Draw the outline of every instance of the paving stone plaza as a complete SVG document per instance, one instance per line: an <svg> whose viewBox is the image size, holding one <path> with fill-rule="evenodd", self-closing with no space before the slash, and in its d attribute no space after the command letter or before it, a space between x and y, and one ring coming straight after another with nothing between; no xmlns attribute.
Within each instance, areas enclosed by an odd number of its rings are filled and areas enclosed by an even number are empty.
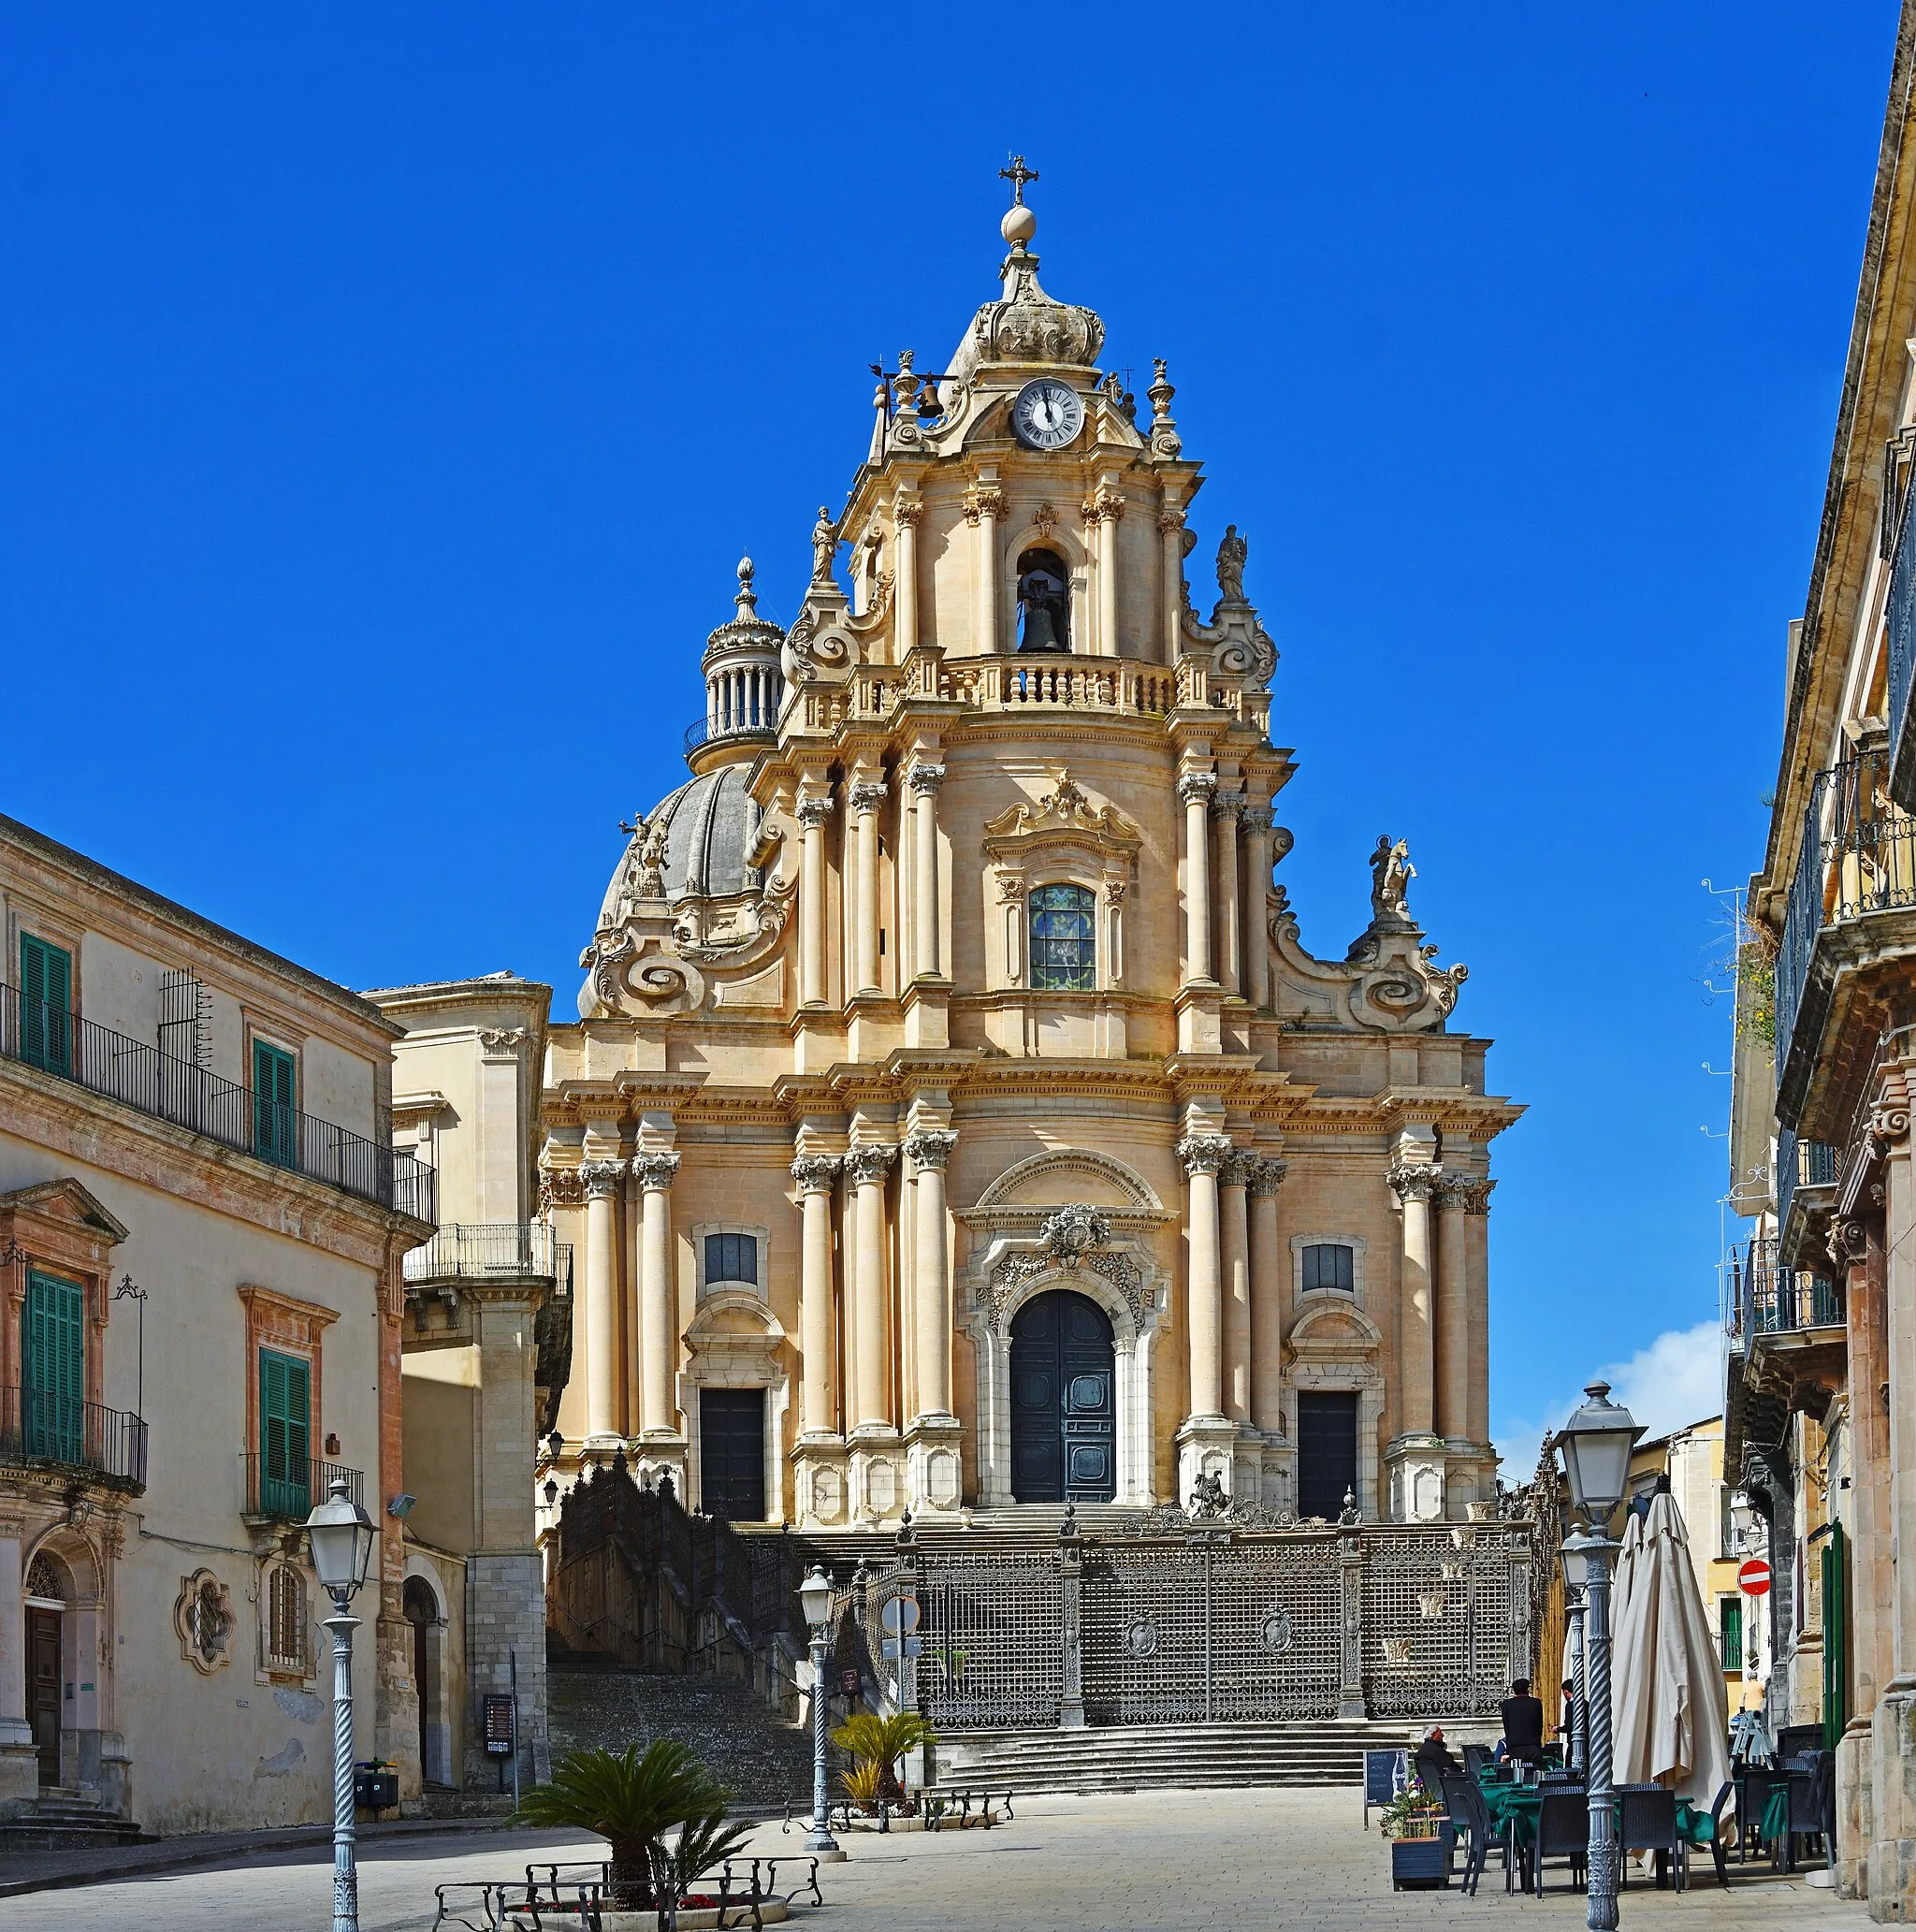
<svg viewBox="0 0 1916 1932"><path fill-rule="evenodd" d="M1114 1927L1154 1932L1240 1925L1410 1927L1493 1922L1569 1931L1583 1924L1584 1900L1560 1880L1544 1900L1508 1894L1493 1869L1473 1900L1459 1891L1392 1894L1386 1848L1374 1828L1363 1830L1357 1790L1264 1790L1038 1796L1018 1802L1016 1821L987 1833L852 1837L848 1862L824 1870L820 1932L1007 1932L1007 1928ZM330 1905L329 1854L318 1848L198 1870L170 1872L0 1900L0 1932L65 1932L77 1922L107 1929L169 1924L212 1932L326 1924ZM529 1858L598 1858L597 1845L543 1835L490 1833L391 1840L370 1846L359 1875L363 1932L425 1932L434 1922L434 1886L456 1880L519 1874ZM1859 1932L1868 1922L1863 1907L1759 1865L1731 1866L1731 1888L1720 1890L1705 1865L1680 1896L1634 1881L1620 1900L1623 1931ZM750 1848L759 1853L791 1853L801 1839L765 1825ZM802 1931L815 1914L802 1907L791 1922Z"/></svg>

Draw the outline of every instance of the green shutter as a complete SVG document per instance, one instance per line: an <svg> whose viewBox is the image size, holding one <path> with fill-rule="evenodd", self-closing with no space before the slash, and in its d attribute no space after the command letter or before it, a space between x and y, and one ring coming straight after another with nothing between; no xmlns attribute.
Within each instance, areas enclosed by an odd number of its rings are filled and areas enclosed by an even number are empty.
<svg viewBox="0 0 1916 1932"><path fill-rule="evenodd" d="M22 1057L29 1063L60 1073L70 1072L72 959L67 951L31 935L22 934L21 940L21 1027Z"/></svg>
<svg viewBox="0 0 1916 1932"><path fill-rule="evenodd" d="M1725 1597L1720 1599L1720 1616L1721 1667L1726 1674L1741 1674L1744 1669L1742 1605L1740 1598Z"/></svg>
<svg viewBox="0 0 1916 1932"><path fill-rule="evenodd" d="M84 1374L84 1294L79 1285L32 1271L22 1313L22 1423L27 1454L78 1464L83 1441Z"/></svg>
<svg viewBox="0 0 1916 1932"><path fill-rule="evenodd" d="M260 1503L262 1513L289 1519L308 1516L312 1506L310 1478L310 1365L302 1360L263 1350L259 1357L260 1390Z"/></svg>
<svg viewBox="0 0 1916 1932"><path fill-rule="evenodd" d="M1822 1654L1824 1749L1836 1750L1848 1722L1849 1711L1849 1641L1847 1538L1841 1522L1833 1522L1822 1556L1823 1645Z"/></svg>
<svg viewBox="0 0 1916 1932"><path fill-rule="evenodd" d="M298 1167L298 1157L295 1060L291 1053L261 1040L254 1041L254 1087L255 1127L255 1151L260 1157L284 1167Z"/></svg>

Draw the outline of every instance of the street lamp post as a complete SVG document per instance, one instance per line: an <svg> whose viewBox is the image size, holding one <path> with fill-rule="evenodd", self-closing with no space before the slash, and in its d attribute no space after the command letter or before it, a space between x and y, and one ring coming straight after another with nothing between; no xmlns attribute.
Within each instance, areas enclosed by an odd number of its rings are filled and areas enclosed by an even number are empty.
<svg viewBox="0 0 1916 1932"><path fill-rule="evenodd" d="M365 1582L377 1533L374 1525L350 1495L345 1478L334 1477L327 1500L314 1507L306 1524L313 1569L321 1586L333 1598L334 1615L324 1621L333 1637L334 1694L334 1932L358 1932L356 1852L351 1664L353 1632L360 1621L348 1611L351 1599Z"/></svg>
<svg viewBox="0 0 1916 1932"><path fill-rule="evenodd" d="M814 1759L813 1824L806 1841L806 1850L829 1863L846 1856L830 1832L827 1751L828 1701L826 1675L834 1594L832 1585L820 1567L815 1566L799 1590L803 1613L810 1631L813 1675L812 1715Z"/></svg>
<svg viewBox="0 0 1916 1932"><path fill-rule="evenodd" d="M1587 1773L1588 1712L1585 1681L1585 1623L1586 1606L1581 1585L1567 1587L1566 1601L1570 1645L1570 1734L1568 1741L1568 1764L1576 1772Z"/></svg>
<svg viewBox="0 0 1916 1932"><path fill-rule="evenodd" d="M1587 1736L1587 1781L1589 1827L1586 1923L1590 1932L1614 1932L1618 1923L1618 1869L1612 1795L1609 1597L1612 1556L1618 1547L1608 1535L1608 1523L1626 1492L1631 1450L1644 1431L1623 1406L1610 1402L1608 1385L1597 1380L1586 1389L1587 1401L1558 1433L1575 1510L1589 1527L1566 1538L1562 1552L1567 1584L1582 1586L1585 1603L1585 1718Z"/></svg>

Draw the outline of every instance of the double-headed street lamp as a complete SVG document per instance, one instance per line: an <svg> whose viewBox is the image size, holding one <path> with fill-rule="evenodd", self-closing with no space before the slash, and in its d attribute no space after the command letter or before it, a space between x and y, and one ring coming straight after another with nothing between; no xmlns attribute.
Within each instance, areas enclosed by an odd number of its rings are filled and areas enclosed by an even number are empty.
<svg viewBox="0 0 1916 1932"><path fill-rule="evenodd" d="M806 1841L806 1851L829 1861L840 1859L845 1855L829 1831L829 1800L827 1755L828 1699L826 1675L834 1597L833 1586L821 1568L816 1565L798 1590L803 1613L811 1634L814 1784L812 1826Z"/></svg>
<svg viewBox="0 0 1916 1932"><path fill-rule="evenodd" d="M1589 1834L1587 1925L1590 1932L1614 1932L1618 1925L1618 1854L1612 1800L1609 1598L1612 1557L1618 1547L1608 1534L1609 1520L1626 1494L1631 1451L1645 1431L1623 1406L1609 1402L1609 1385L1598 1380L1586 1387L1587 1400L1558 1433L1574 1508L1589 1528L1565 1539L1561 1553L1567 1586L1583 1590L1585 1607L1585 1713Z"/></svg>
<svg viewBox="0 0 1916 1932"><path fill-rule="evenodd" d="M359 1620L349 1613L348 1604L366 1579L378 1531L363 1510L350 1496L345 1479L334 1477L327 1500L314 1507L306 1523L312 1565L321 1586L333 1598L334 1613L324 1624L333 1634L334 1685L334 1932L358 1932L356 1888L351 1664L352 1634Z"/></svg>

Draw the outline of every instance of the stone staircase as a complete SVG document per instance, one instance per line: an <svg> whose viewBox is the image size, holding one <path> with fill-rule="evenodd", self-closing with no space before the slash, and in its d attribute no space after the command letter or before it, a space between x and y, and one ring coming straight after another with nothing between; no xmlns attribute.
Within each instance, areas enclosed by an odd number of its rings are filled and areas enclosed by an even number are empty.
<svg viewBox="0 0 1916 1932"><path fill-rule="evenodd" d="M0 1861L8 1853L72 1850L139 1842L144 1836L137 1823L102 1809L98 1794L63 1787L43 1787L29 1809L0 1822Z"/></svg>
<svg viewBox="0 0 1916 1932"><path fill-rule="evenodd" d="M604 1747L617 1751L636 1740L642 1749L658 1736L673 1736L689 1745L709 1772L733 1791L740 1807L778 1807L811 1791L810 1733L779 1721L752 1688L740 1679L630 1671L601 1656L554 1649L548 1661L548 1736L554 1761L569 1750Z"/></svg>
<svg viewBox="0 0 1916 1932"><path fill-rule="evenodd" d="M1005 1511L973 1510L952 1518L914 1519L912 1528L921 1548L947 1552L989 1547L994 1551L1019 1553L1056 1548L1066 1508L1061 1504L1023 1504ZM804 1542L841 1563L864 1560L871 1564L889 1562L896 1550L896 1525L806 1529L802 1533ZM1112 1536L1141 1512L1129 1504L1082 1503L1076 1505L1074 1521L1080 1534ZM779 1534L777 1529L744 1528L742 1534Z"/></svg>

